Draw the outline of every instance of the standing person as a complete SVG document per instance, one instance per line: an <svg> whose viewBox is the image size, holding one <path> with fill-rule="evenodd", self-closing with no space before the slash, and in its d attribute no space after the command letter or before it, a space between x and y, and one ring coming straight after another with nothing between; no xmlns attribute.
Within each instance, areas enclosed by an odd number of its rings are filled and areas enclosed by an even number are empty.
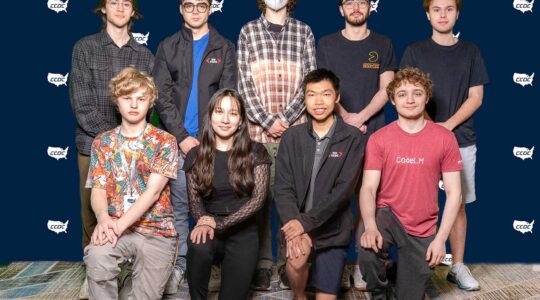
<svg viewBox="0 0 540 300"><path fill-rule="evenodd" d="M274 161L281 136L291 125L303 123L306 119L303 113L305 108L303 94L301 86L304 76L316 67L314 37L310 27L291 16L297 0L256 0L262 14L260 18L244 25L240 32L238 43L238 55L239 77L238 88L239 92L245 100L251 138L265 146ZM272 196L269 192L269 199L258 215L257 219L259 231L260 244L259 260L252 287L257 290L270 290L271 269L273 262L272 253L271 212ZM288 288L287 278L284 269L284 254L279 252L277 262L282 288ZM274 167L271 168L270 191L273 190Z"/></svg>
<svg viewBox="0 0 540 300"><path fill-rule="evenodd" d="M118 299L117 277L120 273L119 265L125 258L133 257L133 287L128 298L141 299L161 299L168 278L171 272L176 249L176 233L173 223L173 217L168 180L177 177L177 144L173 136L147 123L146 117L157 96L157 90L151 78L145 73L132 68L126 68L110 81L110 91L113 101L122 117L121 125L97 136L92 145L90 167L86 186L91 189L91 205L99 221L92 235L92 243L85 248L84 260L87 268L90 299Z"/></svg>
<svg viewBox="0 0 540 300"><path fill-rule="evenodd" d="M399 71L387 88L388 94L398 113L398 120L375 132L368 141L360 198L360 209L364 223L360 228L360 246L358 250L359 264L372 300L393 299L386 274L385 262L390 245L396 245L398 253L396 293L397 299L419 300L424 298L426 284L433 272L433 268L445 258L445 244L459 209L460 197L460 171L463 167L456 139L450 131L424 118L425 107L431 97L432 81L418 69L408 68ZM447 197L440 228L437 231L438 209L438 183L441 173Z"/></svg>
<svg viewBox="0 0 540 300"><path fill-rule="evenodd" d="M401 63L401 67L416 67L429 74L434 82L433 98L427 110L429 117L455 134L458 142L463 160L462 183L462 205L459 211L455 224L450 234L450 241L453 264L447 277L448 280L455 283L462 289L471 291L480 289L479 283L472 275L468 267L463 265L467 226L467 219L465 205L476 201L475 185L476 133L473 123L473 115L481 107L484 91L484 85L489 82L488 76L481 53L477 46L473 43L459 40L453 35L453 28L458 18L462 4L462 0L424 0L424 8L432 27L432 38L420 41L409 46L404 53Z"/></svg>
<svg viewBox="0 0 540 300"><path fill-rule="evenodd" d="M370 2L366 0L339 0L339 10L345 21L345 28L338 32L321 38L317 48L317 64L319 68L326 68L333 71L341 80L341 99L337 107L337 111L347 123L358 128L369 137L373 132L385 126L385 121L383 109L388 100L386 89L387 85L393 78L397 65L393 46L391 40L385 36L368 29L367 22L370 12Z"/></svg>
<svg viewBox="0 0 540 300"><path fill-rule="evenodd" d="M339 101L339 80L335 74L325 69L318 69L309 73L304 80L305 104L309 116L307 123L290 128L283 134L276 161L275 202L283 225L282 229L285 239L284 245L287 254L286 273L295 295L295 299L307 299L304 291L308 281L310 256L312 257L310 285L316 288L316 299L336 299L340 289L340 284L354 227L350 200L353 195L358 181L364 154L365 139L358 129L345 123L340 116L334 113L335 106Z"/></svg>
<svg viewBox="0 0 540 300"><path fill-rule="evenodd" d="M258 249L258 236L255 215L265 202L267 194L271 160L265 148L260 144L250 140L245 109L242 97L233 89L222 89L215 93L209 103L207 117L200 136L201 144L193 148L187 155L184 167L187 177L190 211L197 223L188 240L187 275L191 299L207 299L209 282L212 265L215 261L221 261L221 288L219 292L219 299L247 299L251 280L257 263Z"/></svg>
<svg viewBox="0 0 540 300"><path fill-rule="evenodd" d="M390 39L368 28L367 22L370 14L370 0L339 0L339 10L345 21L345 28L335 33L322 37L319 41L317 49L317 64L319 68L326 68L333 71L341 80L340 101L337 105L337 112L341 115L345 122L360 129L368 138L372 133L386 125L383 108L388 100L386 89L389 82L393 79L397 64L393 46ZM353 272L353 279L354 287L358 290L365 290L366 284L362 277L359 267L355 264ZM345 289L350 285L350 273L345 271L343 281Z"/></svg>
<svg viewBox="0 0 540 300"><path fill-rule="evenodd" d="M153 69L154 58L151 52L145 47L137 43L130 34L133 21L142 18L136 0L100 0L94 12L102 18L103 24L103 31L83 38L76 43L73 49L72 60L72 67L70 75L70 98L73 112L77 121L76 138L77 155L80 183L82 238L82 245L83 249L90 243L91 237L97 222L96 217L91 207L90 196L90 189L85 188L90 161L90 153L92 142L96 136L119 125L121 120L114 104L111 100L108 87L110 80L122 70L130 66L149 73ZM80 298L84 299L88 298L88 287L86 278L81 288Z"/></svg>
<svg viewBox="0 0 540 300"><path fill-rule="evenodd" d="M235 49L232 43L220 35L216 29L209 25L208 20L211 10L211 0L181 0L179 9L184 21L181 30L162 41L158 47L153 75L159 90L159 97L155 107L163 127L176 138L179 144L179 166L177 179L171 182L171 194L175 217L175 226L179 236L179 246L175 269L167 286L166 294L175 294L186 270L187 238L189 232L187 191L184 171L182 169L184 158L191 148L199 145L198 134L210 98L219 88L232 88L236 87L237 70Z"/></svg>
<svg viewBox="0 0 540 300"><path fill-rule="evenodd" d="M95 226L97 221L90 205L90 190L85 188L90 160L90 150L94 138L101 133L116 127L120 124L121 119L110 97L108 86L111 79L123 69L130 66L137 68L148 73L152 70L154 58L151 52L145 47L137 43L130 35L130 30L134 20L141 18L136 1L101 0L94 12L103 18L103 31L83 38L76 43L73 50L72 67L70 78L70 97L73 111L77 121L76 141L81 188L81 212L83 231L83 248L89 244Z"/></svg>

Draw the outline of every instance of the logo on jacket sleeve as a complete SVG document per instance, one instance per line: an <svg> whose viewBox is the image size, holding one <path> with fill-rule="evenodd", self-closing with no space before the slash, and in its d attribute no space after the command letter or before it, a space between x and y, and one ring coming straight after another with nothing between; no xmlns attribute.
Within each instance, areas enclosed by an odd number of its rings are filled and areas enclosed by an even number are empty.
<svg viewBox="0 0 540 300"><path fill-rule="evenodd" d="M222 60L221 58L207 58L206 61L206 63L211 64L219 64L223 61Z"/></svg>
<svg viewBox="0 0 540 300"><path fill-rule="evenodd" d="M329 158L339 158L343 157L344 153L340 151L333 151L329 154Z"/></svg>

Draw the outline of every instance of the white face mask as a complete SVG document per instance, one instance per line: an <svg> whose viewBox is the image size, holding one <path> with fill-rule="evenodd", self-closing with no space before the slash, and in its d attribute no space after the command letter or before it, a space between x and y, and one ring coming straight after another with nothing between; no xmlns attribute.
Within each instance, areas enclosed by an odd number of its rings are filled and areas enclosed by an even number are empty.
<svg viewBox="0 0 540 300"><path fill-rule="evenodd" d="M265 0L265 2L266 6L275 11L277 11L281 9L287 5L288 0Z"/></svg>

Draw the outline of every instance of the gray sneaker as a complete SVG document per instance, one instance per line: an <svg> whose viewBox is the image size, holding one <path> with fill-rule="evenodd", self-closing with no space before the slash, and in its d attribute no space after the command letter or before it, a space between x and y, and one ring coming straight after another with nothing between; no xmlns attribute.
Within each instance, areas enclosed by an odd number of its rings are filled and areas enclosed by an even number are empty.
<svg viewBox="0 0 540 300"><path fill-rule="evenodd" d="M353 268L353 273L352 275L353 279L354 289L358 291L366 291L367 284L363 279L363 277L359 268L358 264L355 264Z"/></svg>
<svg viewBox="0 0 540 300"><path fill-rule="evenodd" d="M183 270L178 266L174 266L173 270L166 284L164 294L167 295L172 295L177 293L180 285L184 277L184 275L185 271Z"/></svg>
<svg viewBox="0 0 540 300"><path fill-rule="evenodd" d="M471 291L475 291L480 289L479 283L472 275L468 267L462 263L457 263L452 266L447 276L447 280L458 285L459 288L464 290Z"/></svg>

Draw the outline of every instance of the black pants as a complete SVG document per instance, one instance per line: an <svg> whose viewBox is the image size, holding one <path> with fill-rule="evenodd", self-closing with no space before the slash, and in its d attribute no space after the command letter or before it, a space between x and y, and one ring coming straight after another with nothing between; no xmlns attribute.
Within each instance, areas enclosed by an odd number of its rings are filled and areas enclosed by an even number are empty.
<svg viewBox="0 0 540 300"><path fill-rule="evenodd" d="M187 277L191 299L196 300L206 300L208 295L208 285L211 272L211 268L214 262L221 262L221 286L219 294L219 299L228 300L236 300L247 299L252 279L256 266L258 258L259 244L256 222L252 219L236 226L224 234L217 234L212 241L207 238L206 244L193 244L188 236L187 271Z"/></svg>
<svg viewBox="0 0 540 300"><path fill-rule="evenodd" d="M433 240L435 235L423 238L421 237L415 237L407 234L399 220L393 213L390 208L378 208L376 212L376 222L378 229L384 239L382 249L377 253L370 249L365 249L359 246L358 249L358 261L363 277L367 284L367 290L372 293L372 299L387 299L386 294L389 283L386 274L385 261L388 256L388 249L391 244L397 247L398 255L396 289L396 295L398 300L419 300L424 299L425 287L427 282L433 273L425 259L428 246ZM359 230L359 237L366 230L363 224Z"/></svg>

